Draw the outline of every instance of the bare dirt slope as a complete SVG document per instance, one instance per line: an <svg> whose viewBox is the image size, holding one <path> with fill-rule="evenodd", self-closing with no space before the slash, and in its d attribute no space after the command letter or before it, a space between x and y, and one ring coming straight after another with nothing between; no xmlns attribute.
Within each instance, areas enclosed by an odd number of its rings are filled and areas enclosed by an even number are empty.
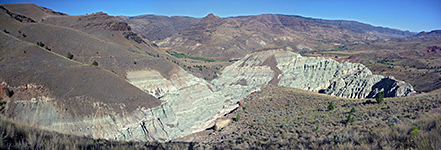
<svg viewBox="0 0 441 150"><path fill-rule="evenodd" d="M59 106L65 108L74 113L79 114L85 114L92 113L92 106L80 107L75 101L86 99L111 105L114 104L123 104L127 106L124 110L120 110L118 105L114 106L115 111L131 111L139 107L143 106L148 108L158 106L161 102L152 96L140 90L127 82L122 78L102 68L70 60L57 54L46 50L32 43L24 42L4 33L1 33L1 51L0 60L1 64L0 75L0 80L6 82L15 93L11 98L14 100L21 100L26 93L27 90L19 87L29 84L33 84L42 86L42 88L34 92L40 92L39 96L43 95L57 98Z"/></svg>
<svg viewBox="0 0 441 150"><path fill-rule="evenodd" d="M75 100L80 100L103 102L115 107L115 111L130 111L140 107L152 108L159 105L161 101L143 92L127 82L125 78L127 71L151 69L157 71L166 78L175 73L175 69L180 67L171 62L174 58L157 48L150 42L132 31L128 25L117 18L102 13L80 16L71 16L32 4L24 3L20 4L8 4L0 6L0 26L2 31L1 80L6 82L12 88L30 84L36 84L44 88L40 91L30 95L54 97L64 102L57 103L77 114L92 113L93 109L86 107L81 108ZM16 92L14 99L31 98L26 93ZM127 106L124 110L118 104L123 104ZM73 58L69 61L68 54L72 54ZM98 67L91 65L95 61Z"/></svg>
<svg viewBox="0 0 441 150"><path fill-rule="evenodd" d="M2 21L1 25L5 31L19 39L33 43L42 43L46 49L66 57L69 52L73 55L73 60L81 62L85 64L91 64L95 61L101 66L110 71L112 71L121 76L125 76L127 70L152 69L157 70L165 76L171 75L178 66L174 65L170 60L179 61L157 48L149 41L134 33L128 25L115 17L109 16L104 13L98 13L81 16L58 15L57 13L47 15L50 10L31 4L9 4L3 6L3 12L0 16ZM35 14L41 14L41 15L29 17L23 15L22 17L30 18L35 22L30 22L22 21L16 17L19 14L28 14L28 7L35 9ZM40 17L44 15L44 19L32 19ZM13 7L13 10L9 10L8 7Z"/></svg>

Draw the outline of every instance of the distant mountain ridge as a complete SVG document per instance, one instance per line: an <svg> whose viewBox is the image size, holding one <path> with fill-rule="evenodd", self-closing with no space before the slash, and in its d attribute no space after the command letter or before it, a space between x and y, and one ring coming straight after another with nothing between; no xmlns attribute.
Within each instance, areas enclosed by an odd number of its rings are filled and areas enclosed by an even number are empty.
<svg viewBox="0 0 441 150"><path fill-rule="evenodd" d="M173 16L171 17L155 15L142 15L138 16L131 17L123 16L118 16L118 18L130 24L137 24L137 26L132 26L132 28L135 32L142 33L141 35L147 39L152 41L157 40L161 40L166 38L185 29L189 28L189 26L193 24L199 20L198 18L189 17Z"/></svg>
<svg viewBox="0 0 441 150"><path fill-rule="evenodd" d="M144 16L148 18L156 18L157 21L135 20L150 23L142 27L132 26L120 19L101 12L85 15L73 16L57 13L33 4L0 4L0 47L0 91L5 91L0 96L5 102L0 114L24 124L28 124L45 129L61 132L114 140L159 141L175 140L187 135L213 127L217 118L236 109L241 104L240 100L268 85L294 87L317 92L349 98L372 98L383 90L386 97L411 95L415 93L411 85L385 76L375 75L365 66L357 63L339 62L328 57L304 57L295 51L305 51L338 48L342 49L349 45L363 47L354 49L365 51L366 45L387 44L386 37L405 37L394 34L387 34L374 31L357 30L330 24L325 24L313 19L294 16L276 15L265 15L223 18L210 14L202 19ZM364 53L359 54L367 59L376 58L396 52L395 49L373 49L370 57ZM152 29L145 33L162 39L153 42L139 35L135 30ZM205 58L187 59L191 56L199 56L229 59L241 59L228 61L221 60L212 62ZM213 76L212 80L193 75L203 71ZM430 44L430 54L438 52L440 45ZM185 51L177 56L165 51ZM435 69L430 78L440 79ZM330 50L341 54L352 55L346 51ZM284 47L279 50L272 47ZM338 58L335 53L332 58ZM408 60L400 58L403 62Z"/></svg>
<svg viewBox="0 0 441 150"><path fill-rule="evenodd" d="M297 51L310 50L331 49L346 44L365 42L381 39L398 38L407 37L415 34L411 32L394 29L374 26L367 24L354 21L315 19L292 15L283 15L267 14L251 16L243 16L222 18L209 13L205 18L197 18L177 16L170 17L151 15L147 15L131 17L119 16L119 18L126 22L132 27L134 31L153 41L159 46L196 56L223 59L239 58L255 50L271 47L283 47Z"/></svg>

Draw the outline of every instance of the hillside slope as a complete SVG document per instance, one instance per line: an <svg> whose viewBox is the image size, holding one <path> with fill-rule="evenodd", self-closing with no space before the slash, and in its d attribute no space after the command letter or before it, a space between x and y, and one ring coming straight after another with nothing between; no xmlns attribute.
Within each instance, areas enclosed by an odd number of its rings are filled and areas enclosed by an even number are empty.
<svg viewBox="0 0 441 150"><path fill-rule="evenodd" d="M42 20L34 22L23 22L5 12L0 15L2 21L1 25L5 31L19 39L33 43L41 43L49 50L64 56L71 52L74 60L87 64L92 64L93 61L97 61L99 65L110 71L112 70L119 75L124 77L127 70L153 69L158 71L165 76L170 76L178 66L167 60L165 58L172 60L179 61L154 46L147 40L140 37L135 33L131 31L130 27L124 22L116 18L103 13L99 13L82 16L56 15L47 16ZM26 14L27 10L26 8L32 6L39 7L32 4L9 4L3 5L5 10L11 13L20 14ZM13 5L17 13L7 9Z"/></svg>
<svg viewBox="0 0 441 150"><path fill-rule="evenodd" d="M0 119L0 130L2 138L0 148L7 149L125 149L302 149L422 149L441 149L441 139L439 135L441 131L440 109L441 103L439 92L405 98L396 98L386 99L385 103L380 105L363 100L347 99L337 99L331 96L322 95L296 89L270 86L248 97L240 108L221 119L236 120L225 127L217 130L209 129L203 132L184 137L181 142L140 142L132 141L128 142L98 139L56 133L34 128L4 119ZM352 112L353 122L347 122L347 117L352 108L356 111ZM334 102L335 110L326 110L330 102Z"/></svg>
<svg viewBox="0 0 441 150"><path fill-rule="evenodd" d="M183 30L188 28L199 20L199 18L188 17L180 16L170 16L172 17L153 15L142 15L138 16L131 17L123 16L118 16L119 19L128 23L132 28L134 32L140 33L144 37L152 41L159 41L168 37Z"/></svg>
<svg viewBox="0 0 441 150"><path fill-rule="evenodd" d="M271 49L255 51L236 61L227 62L234 64L221 69L217 68L211 81L194 76L185 70L192 70L186 59L178 59L159 48L154 44L131 30L127 23L104 13L96 13L88 15L72 16L56 13L32 4L1 5L0 26L3 30L1 45L5 55L0 59L3 72L0 76L2 82L0 91L6 103L5 116L21 122L37 126L41 128L69 134L75 134L114 140L159 141L175 140L187 135L204 130L214 125L217 118L237 108L240 100L267 85L275 85L299 88L343 97L358 98L374 97L381 91L385 91L386 96L407 96L415 93L410 85L392 78L374 75L364 65L351 63L340 63L336 61L319 57L303 57L289 49L277 50ZM224 36L211 35L205 36L205 32L217 32L218 27L229 26L225 22L235 23L235 19L241 20L251 29L238 29L237 31L260 33L260 28L268 25L277 26L283 23L277 15L253 16L264 20L255 22L252 17L223 19L211 14L190 27L179 32L195 41L206 42L216 39L225 40ZM203 65L193 66L193 70L201 70L208 68L203 61ZM39 12L34 16L28 12L28 8ZM292 30L285 26L274 30ZM329 39L340 34L329 34ZM325 28L339 28L333 25ZM244 53L233 56L238 57L249 52ZM13 89L14 95L10 93L9 89ZM318 30L322 27L310 27ZM207 58L196 58L202 61Z"/></svg>
<svg viewBox="0 0 441 150"><path fill-rule="evenodd" d="M413 33L399 30L373 26L353 21L327 20L308 18L297 16L267 14L254 16L246 16L223 18L210 14L205 17L197 20L197 22L189 21L177 21L182 28L178 30L173 30L174 34L166 38L153 39L159 46L181 52L193 56L223 59L239 58L250 52L267 47L289 47L297 51L304 50L312 50L331 49L344 44L370 41L379 39L403 37L413 35ZM139 16L134 17L121 17L134 28L140 28L136 31L147 37L151 37L155 36L152 30L162 30L163 26L158 26L154 25L143 30L143 26L164 22L159 16L151 16L147 17ZM164 27L173 26L173 20L182 20L182 17L167 18L167 23L172 25L167 25Z"/></svg>

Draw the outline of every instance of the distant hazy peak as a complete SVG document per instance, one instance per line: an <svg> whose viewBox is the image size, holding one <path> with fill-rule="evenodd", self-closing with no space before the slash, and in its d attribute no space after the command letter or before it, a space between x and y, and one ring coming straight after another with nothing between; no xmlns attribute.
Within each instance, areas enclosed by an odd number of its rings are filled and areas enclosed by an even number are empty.
<svg viewBox="0 0 441 150"><path fill-rule="evenodd" d="M210 19L208 20L216 19L214 20L222 19L218 16L216 16L212 13L209 14L202 19L208 19L206 20Z"/></svg>

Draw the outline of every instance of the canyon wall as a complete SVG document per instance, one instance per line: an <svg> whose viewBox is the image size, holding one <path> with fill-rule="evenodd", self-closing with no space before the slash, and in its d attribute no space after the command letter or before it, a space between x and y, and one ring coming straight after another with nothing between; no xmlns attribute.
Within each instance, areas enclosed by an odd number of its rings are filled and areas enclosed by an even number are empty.
<svg viewBox="0 0 441 150"><path fill-rule="evenodd" d="M74 116L61 110L51 98L45 97L39 97L32 100L14 101L15 120L20 120L43 128L72 134L87 135L97 138L101 138L117 140L137 140L141 141L156 140L162 141L177 140L181 137L212 127L216 118L229 112L238 106L237 102L251 93L266 85L273 85L298 88L321 93L349 98L360 98L375 97L379 92L384 91L386 96L407 96L415 93L411 85L396 80L390 77L384 77L380 75L373 75L369 69L362 64L350 63L340 63L331 59L316 57L304 57L294 52L282 50L270 50L249 54L240 60L223 69L221 75L210 82L196 77L180 68L175 71L170 77L165 77L155 70L148 70L128 71L126 76L129 82L140 89L160 99L161 105L154 108L140 107L132 112L115 112L101 104L84 101L80 103L92 105L96 108L96 116Z"/></svg>

